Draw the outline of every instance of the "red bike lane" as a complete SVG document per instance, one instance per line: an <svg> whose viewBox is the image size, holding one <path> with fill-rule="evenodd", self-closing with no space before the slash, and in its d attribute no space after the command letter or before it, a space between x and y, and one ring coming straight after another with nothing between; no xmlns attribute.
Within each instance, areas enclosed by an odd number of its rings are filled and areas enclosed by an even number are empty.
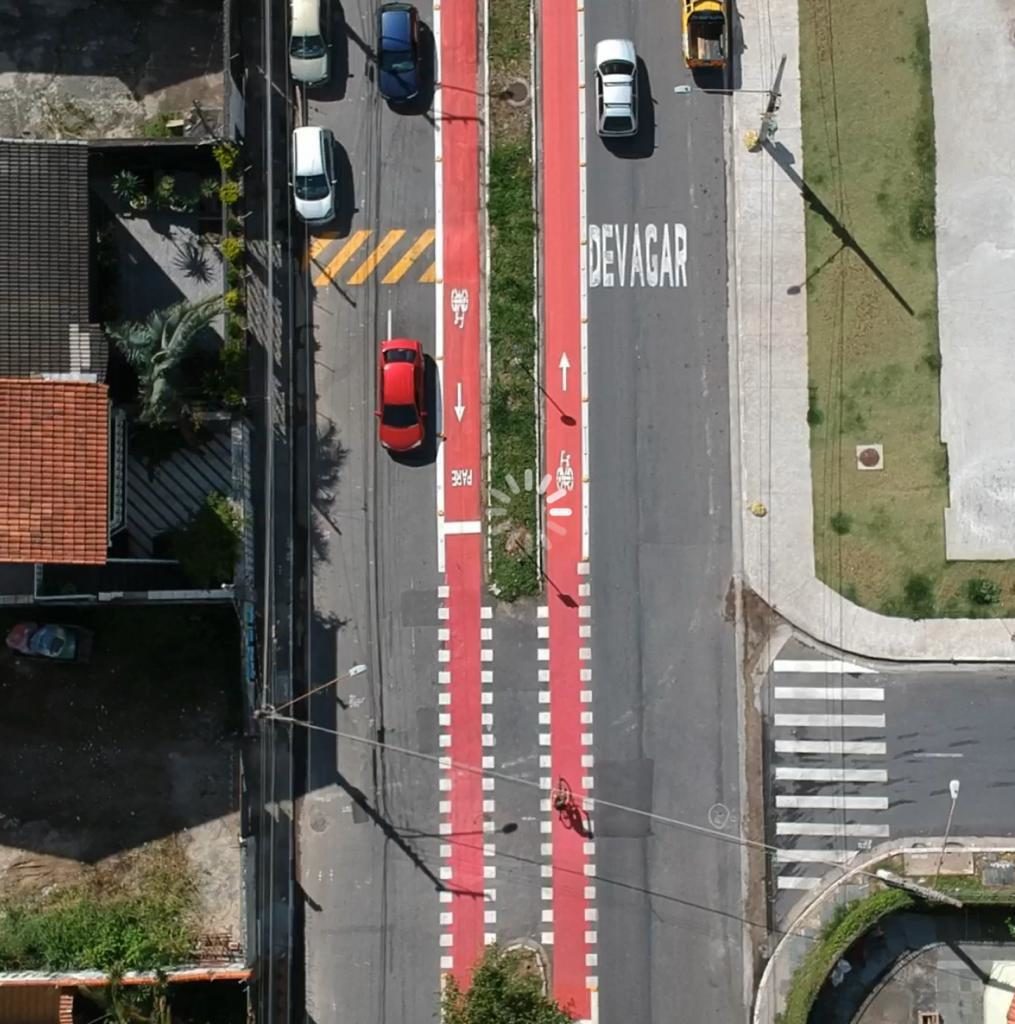
<svg viewBox="0 0 1015 1024"><path fill-rule="evenodd" d="M485 676L481 640L483 557L481 480L482 474L481 383L480 115L479 102L476 0L436 0L433 23L439 71L434 103L437 213L437 388L441 409L431 411L435 430L440 431L437 465L438 563L444 579L439 595L441 649L438 675L443 765L440 782L441 882L441 969L465 986L484 945L485 895L490 884L485 877L483 835L483 764L482 689Z"/></svg>
<svg viewBox="0 0 1015 1024"><path fill-rule="evenodd" d="M551 804L553 994L560 1004L582 1021L596 1018L597 946L594 876L595 852L590 796L593 784L590 588L587 537L587 406L582 284L583 180L582 84L584 71L581 0L540 0L541 114L545 420L543 473L553 478L545 503L547 633L550 724L550 768L553 787L563 786L572 796L563 811Z"/></svg>

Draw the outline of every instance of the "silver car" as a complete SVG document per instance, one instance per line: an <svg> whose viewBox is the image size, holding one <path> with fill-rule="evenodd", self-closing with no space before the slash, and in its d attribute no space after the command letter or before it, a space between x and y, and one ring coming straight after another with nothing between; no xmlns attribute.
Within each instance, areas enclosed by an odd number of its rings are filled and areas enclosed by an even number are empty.
<svg viewBox="0 0 1015 1024"><path fill-rule="evenodd" d="M330 222L335 216L335 190L336 180L333 163L334 138L329 130L314 126L296 128L292 135L292 183L296 213L308 224L321 225Z"/></svg>
<svg viewBox="0 0 1015 1024"><path fill-rule="evenodd" d="M597 43L595 49L595 73L598 135L605 137L627 137L636 135L638 131L637 57L633 41L621 39L607 39Z"/></svg>

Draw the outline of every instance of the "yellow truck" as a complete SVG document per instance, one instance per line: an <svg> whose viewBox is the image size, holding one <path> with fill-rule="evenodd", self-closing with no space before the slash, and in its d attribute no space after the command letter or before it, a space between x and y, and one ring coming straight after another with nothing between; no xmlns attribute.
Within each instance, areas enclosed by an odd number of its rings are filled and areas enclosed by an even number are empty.
<svg viewBox="0 0 1015 1024"><path fill-rule="evenodd" d="M725 0L682 0L683 14L682 18L684 55L687 66L692 69L721 68L726 65L726 47L727 31L725 11L726 5Z"/></svg>

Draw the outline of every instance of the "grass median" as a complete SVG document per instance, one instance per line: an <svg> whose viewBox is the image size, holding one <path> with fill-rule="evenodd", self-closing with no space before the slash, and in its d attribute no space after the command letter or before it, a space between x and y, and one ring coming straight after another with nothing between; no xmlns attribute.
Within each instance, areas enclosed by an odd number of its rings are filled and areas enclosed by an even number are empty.
<svg viewBox="0 0 1015 1024"><path fill-rule="evenodd" d="M491 521L491 585L503 600L539 593L541 586L536 557L539 542L537 498L533 485L538 473L537 425L534 396L535 379L534 264L533 246L535 229L530 114L528 105L512 106L499 96L515 80L531 81L529 0L489 0L489 38L491 110L491 140L488 207L491 253L489 290L490 318L489 416L491 453L488 486L491 506L499 511Z"/></svg>
<svg viewBox="0 0 1015 1024"><path fill-rule="evenodd" d="M811 440L817 572L820 578L854 602L885 614L911 617L1015 615L1015 563L949 562L945 559L944 510L948 501L947 449L941 444L935 242L935 148L926 0L897 0L889 17L881 5L847 5L828 0L800 0L803 152L807 194L806 228ZM858 446L883 445L883 469L858 470Z"/></svg>

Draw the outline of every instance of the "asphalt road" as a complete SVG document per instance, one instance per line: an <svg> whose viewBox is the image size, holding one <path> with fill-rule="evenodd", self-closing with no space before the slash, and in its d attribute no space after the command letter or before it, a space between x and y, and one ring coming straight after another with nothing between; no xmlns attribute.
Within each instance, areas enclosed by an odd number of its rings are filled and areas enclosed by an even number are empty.
<svg viewBox="0 0 1015 1024"><path fill-rule="evenodd" d="M342 9L332 0L333 74L331 85L309 92L309 121L334 131L342 205L334 230L311 239L310 281L314 302L303 314L314 334L316 391L311 420L316 426L316 463L311 470L315 567L310 686L319 685L361 662L367 671L311 698L314 724L428 753L437 753L437 599L435 484L431 445L422 461L393 460L377 445L375 411L376 346L391 326L393 336L418 337L431 357L434 350L434 285L420 281L434 258L426 237L434 218L434 130L426 115L393 113L376 93L369 70L374 34L374 0L350 0ZM437 784L435 764L311 732L307 794L298 810L298 865L305 936L307 1019L323 1023L342 1019L395 1024L432 1018L439 978ZM420 16L429 25L430 7L423 3ZM386 250L371 268L378 247Z"/></svg>
<svg viewBox="0 0 1015 1024"><path fill-rule="evenodd" d="M770 892L774 923L786 920L797 903L839 861L887 840L943 836L950 806L949 781L958 778L961 787L951 827L952 836L1006 836L1015 833L1015 767L1010 756L1015 737L1013 676L990 668L974 669L881 667L860 674L793 641L779 655L765 689L767 839L780 850L771 869Z"/></svg>
<svg viewBox="0 0 1015 1024"><path fill-rule="evenodd" d="M596 796L708 827L710 814L735 831L740 803L737 682L733 626L723 615L732 570L728 388L726 349L726 223L722 99L704 94L674 95L673 86L692 82L680 56L678 9L673 3L597 2L586 6L586 66L590 83L597 39L630 37L644 62L641 84L641 137L631 145L608 148L595 135L593 93L589 89L587 189L590 247L589 331L592 581ZM744 1021L743 1000L741 853L737 846L599 807L597 814L597 851L600 1017L605 1021Z"/></svg>

